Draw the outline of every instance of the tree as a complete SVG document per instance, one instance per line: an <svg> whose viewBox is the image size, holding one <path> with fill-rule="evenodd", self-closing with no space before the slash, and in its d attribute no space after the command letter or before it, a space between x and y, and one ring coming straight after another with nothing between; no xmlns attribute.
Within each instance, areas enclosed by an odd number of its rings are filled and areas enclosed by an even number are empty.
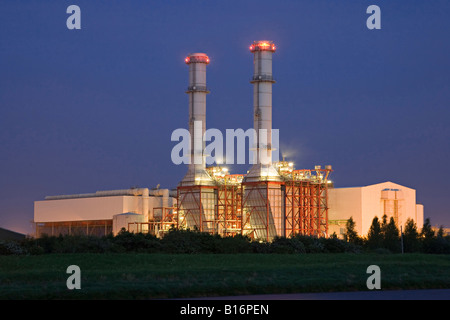
<svg viewBox="0 0 450 320"><path fill-rule="evenodd" d="M431 223L429 218L426 218L423 225L420 236L421 236L421 240L423 248L424 253L431 253L433 252L433 248L435 236L435 232L432 228Z"/></svg>
<svg viewBox="0 0 450 320"><path fill-rule="evenodd" d="M381 229L380 221L379 221L378 217L375 216L373 220L368 233L367 244L368 248L370 249L374 249L381 248L383 244L383 237Z"/></svg>
<svg viewBox="0 0 450 320"><path fill-rule="evenodd" d="M381 231L383 238L384 238L386 231L388 223L387 220L387 216L385 213L382 217L381 227Z"/></svg>
<svg viewBox="0 0 450 320"><path fill-rule="evenodd" d="M442 225L441 225L437 233L437 237L439 238L443 238L444 236L444 230Z"/></svg>
<svg viewBox="0 0 450 320"><path fill-rule="evenodd" d="M420 237L419 232L418 232L416 223L412 219L408 218L406 221L405 228L403 236L404 244L404 252L420 252L421 248Z"/></svg>
<svg viewBox="0 0 450 320"><path fill-rule="evenodd" d="M346 224L346 231L344 235L344 240L351 243L358 244L360 243L359 238L355 229L355 223L351 216L347 221Z"/></svg>
<svg viewBox="0 0 450 320"><path fill-rule="evenodd" d="M422 238L427 239L432 239L435 237L435 233L431 225L430 218L426 218L424 223L423 226L421 233Z"/></svg>
<svg viewBox="0 0 450 320"><path fill-rule="evenodd" d="M399 233L399 229L397 227L393 217L391 217L388 224L385 227L384 233L383 246L387 249L393 252L399 252L401 249Z"/></svg>

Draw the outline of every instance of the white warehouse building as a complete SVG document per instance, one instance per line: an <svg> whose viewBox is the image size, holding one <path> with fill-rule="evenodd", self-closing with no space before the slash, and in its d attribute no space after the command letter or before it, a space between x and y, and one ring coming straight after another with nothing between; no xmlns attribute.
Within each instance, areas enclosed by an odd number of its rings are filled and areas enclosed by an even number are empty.
<svg viewBox="0 0 450 320"><path fill-rule="evenodd" d="M36 238L44 234L50 235L69 234L99 235L116 234L123 228L132 231L147 232L145 222L160 218L164 212L164 208L171 208L176 205L176 192L165 189L132 188L120 190L98 191L94 193L53 196L47 196L43 201L34 201L34 221L36 229Z"/></svg>
<svg viewBox="0 0 450 320"><path fill-rule="evenodd" d="M328 219L328 235L335 233L341 239L345 233L347 220L351 217L355 222L355 229L360 236L367 236L374 217L377 216L381 222L382 215L387 215L388 221L392 216L398 227L404 230L406 222L408 218L414 220L419 230L423 227L424 215L424 211L423 204L416 204L416 190L391 182L386 182L377 184L360 187L338 188L333 188L329 189L328 208L329 206Z"/></svg>

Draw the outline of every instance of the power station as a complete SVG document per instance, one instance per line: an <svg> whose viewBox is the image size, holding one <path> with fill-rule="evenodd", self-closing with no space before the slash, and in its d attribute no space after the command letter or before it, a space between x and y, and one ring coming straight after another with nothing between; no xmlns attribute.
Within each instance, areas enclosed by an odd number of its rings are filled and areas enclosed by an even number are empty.
<svg viewBox="0 0 450 320"><path fill-rule="evenodd" d="M37 236L67 234L105 235L110 233L117 234L122 228L134 232L151 233L161 237L172 228L195 230L227 236L241 234L257 240L270 241L276 236L289 237L297 234L326 237L333 233L342 237L346 221L351 217L356 221L357 230L360 235L366 234L374 216L393 216L398 225L403 227L408 218L413 219L419 228L423 225L423 206L416 203L415 190L389 182L354 188L334 188L330 178L332 166L316 166L312 169L295 169L293 162L281 161L272 162L272 152L276 151L272 143L272 86L275 82L272 71L272 59L277 47L271 40L253 41L250 47L253 58L253 75L250 81L253 87L253 125L257 136L252 147L256 156L255 161L246 174L230 174L226 169L219 166L206 167L203 136L206 130L206 97L209 92L206 81L206 69L211 60L206 53L193 53L186 57L185 62L189 68L189 78L187 92L189 103L190 162L185 175L175 189L144 188L104 191L86 194L51 196L35 202L34 219Z"/></svg>

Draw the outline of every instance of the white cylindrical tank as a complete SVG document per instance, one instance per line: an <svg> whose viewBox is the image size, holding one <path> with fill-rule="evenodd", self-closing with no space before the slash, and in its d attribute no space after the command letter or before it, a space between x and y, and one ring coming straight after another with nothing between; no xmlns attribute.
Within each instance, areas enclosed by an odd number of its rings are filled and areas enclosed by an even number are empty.
<svg viewBox="0 0 450 320"><path fill-rule="evenodd" d="M148 230L148 225L142 223L148 222L143 214L138 214L129 212L127 213L118 214L113 216L113 234L116 235L120 232L123 227L126 231L134 232L141 232L146 233Z"/></svg>

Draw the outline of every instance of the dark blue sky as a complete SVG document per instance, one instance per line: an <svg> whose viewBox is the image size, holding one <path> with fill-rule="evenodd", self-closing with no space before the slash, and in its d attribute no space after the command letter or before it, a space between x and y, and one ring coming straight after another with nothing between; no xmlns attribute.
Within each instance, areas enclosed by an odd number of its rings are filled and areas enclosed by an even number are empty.
<svg viewBox="0 0 450 320"><path fill-rule="evenodd" d="M383 0L249 1L124 1L26 1L4 0L0 5L0 226L30 233L34 201L41 200L47 195L82 193L136 186L174 188L185 173L187 167L171 164L170 151L176 143L169 140L173 130L187 127L188 114L186 54L203 51L211 57L207 78L211 93L207 98L207 127L221 129L252 128L252 56L248 48L253 40L272 39L278 47L274 56L273 127L280 129L281 149L298 168L312 168L316 165L333 165L332 179L337 187L358 186L391 181L416 189L418 202L424 204L426 217L430 217L432 224L450 226L449 208L450 156L450 2L433 0L387 1ZM366 9L372 3L381 7L382 30L368 30ZM81 7L81 30L68 30L66 9L71 3ZM245 167L238 170L231 167L232 173L243 173Z"/></svg>

